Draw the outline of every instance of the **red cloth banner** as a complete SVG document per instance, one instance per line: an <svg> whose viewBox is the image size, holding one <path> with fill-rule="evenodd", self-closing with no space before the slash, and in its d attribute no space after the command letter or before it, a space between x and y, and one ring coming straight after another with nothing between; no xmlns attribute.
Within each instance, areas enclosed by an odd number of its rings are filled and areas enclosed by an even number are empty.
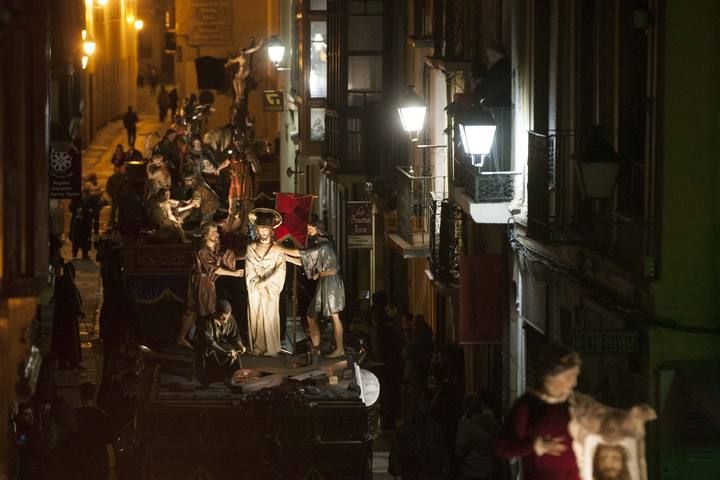
<svg viewBox="0 0 720 480"><path fill-rule="evenodd" d="M305 248L307 239L307 224L309 221L312 209L313 195L296 195L288 193L276 193L275 198L275 210L281 214L283 219L283 223L275 229L275 238L277 242L281 242L289 238L295 243L298 248Z"/></svg>
<svg viewBox="0 0 720 480"><path fill-rule="evenodd" d="M497 343L502 342L503 328L507 298L506 292L507 286L504 281L503 256L496 254L476 254L474 255L461 255L460 260L459 325L459 344L470 344Z"/></svg>

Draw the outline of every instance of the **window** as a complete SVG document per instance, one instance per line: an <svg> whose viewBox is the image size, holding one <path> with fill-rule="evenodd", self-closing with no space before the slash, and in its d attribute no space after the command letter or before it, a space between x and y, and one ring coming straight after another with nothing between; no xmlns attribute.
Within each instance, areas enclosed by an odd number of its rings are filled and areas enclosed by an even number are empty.
<svg viewBox="0 0 720 480"><path fill-rule="evenodd" d="M351 16L349 19L349 47L350 51L382 51L383 45L383 31L382 16Z"/></svg>
<svg viewBox="0 0 720 480"><path fill-rule="evenodd" d="M314 11L325 11L327 8L327 0L311 0L310 5L310 9Z"/></svg>
<svg viewBox="0 0 720 480"><path fill-rule="evenodd" d="M325 137L325 108L310 108L310 140L313 142L320 142L324 141Z"/></svg>
<svg viewBox="0 0 720 480"><path fill-rule="evenodd" d="M382 89L382 57L378 56L350 56L348 59L348 90L357 91L378 91Z"/></svg>
<svg viewBox="0 0 720 480"><path fill-rule="evenodd" d="M310 27L311 40L310 53L310 71L309 86L311 98L327 98L327 22L323 21L312 21Z"/></svg>
<svg viewBox="0 0 720 480"><path fill-rule="evenodd" d="M348 10L348 60L347 105L361 107L369 104L378 103L382 100L383 76L383 3L378 1L360 0L349 1Z"/></svg>

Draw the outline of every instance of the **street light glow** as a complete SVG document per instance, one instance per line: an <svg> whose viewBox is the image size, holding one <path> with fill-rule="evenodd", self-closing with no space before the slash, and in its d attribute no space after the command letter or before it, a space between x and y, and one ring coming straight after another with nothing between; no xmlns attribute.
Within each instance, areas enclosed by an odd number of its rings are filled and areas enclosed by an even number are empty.
<svg viewBox="0 0 720 480"><path fill-rule="evenodd" d="M134 28L139 31L140 30L142 30L144 26L144 21L141 19L137 19L134 23Z"/></svg>
<svg viewBox="0 0 720 480"><path fill-rule="evenodd" d="M415 93L414 89L411 85L408 89L405 99L398 110L403 130L411 135L413 141L417 141L418 133L423 127L426 110L426 106L423 100Z"/></svg>
<svg viewBox="0 0 720 480"><path fill-rule="evenodd" d="M131 13L126 16L126 22L129 24L134 24L136 20L136 17Z"/></svg>
<svg viewBox="0 0 720 480"><path fill-rule="evenodd" d="M282 43L277 37L273 36L269 42L267 48L268 52L268 56L271 62L277 67L281 62L284 56L285 47Z"/></svg>
<svg viewBox="0 0 720 480"><path fill-rule="evenodd" d="M83 55L81 58L81 63L82 69L86 69L88 64L89 58L87 55Z"/></svg>
<svg viewBox="0 0 720 480"><path fill-rule="evenodd" d="M104 6L107 5L108 1L109 0L96 0L98 5L100 6Z"/></svg>
<svg viewBox="0 0 720 480"><path fill-rule="evenodd" d="M96 42L90 37L86 36L85 40L84 40L82 45L83 49L83 52L88 56L92 56L94 53L96 49Z"/></svg>

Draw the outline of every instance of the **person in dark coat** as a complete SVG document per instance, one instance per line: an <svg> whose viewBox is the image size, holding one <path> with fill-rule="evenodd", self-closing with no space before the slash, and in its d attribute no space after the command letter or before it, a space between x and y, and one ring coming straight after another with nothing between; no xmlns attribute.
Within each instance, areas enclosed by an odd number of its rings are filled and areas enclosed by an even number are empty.
<svg viewBox="0 0 720 480"><path fill-rule="evenodd" d="M169 94L166 90L164 85L161 85L160 91L157 96L157 103L159 111L159 121L162 122L166 121L167 114L170 104Z"/></svg>
<svg viewBox="0 0 720 480"><path fill-rule="evenodd" d="M125 114L123 118L123 125L127 131L128 139L128 144L132 150L134 146L137 132L137 124L139 120L137 114L133 111L132 106L128 106L127 112Z"/></svg>
<svg viewBox="0 0 720 480"><path fill-rule="evenodd" d="M488 62L488 69L475 92L485 106L490 108L511 107L511 62L503 45L498 43L492 43L486 50Z"/></svg>
<svg viewBox="0 0 720 480"><path fill-rule="evenodd" d="M173 88L169 93L168 97L169 99L169 107L171 111L172 119L174 120L177 114L178 106L178 93L176 88Z"/></svg>
<svg viewBox="0 0 720 480"><path fill-rule="evenodd" d="M460 476L458 480L492 480L493 476L494 457L493 452L496 427L494 415L488 406L484 405L480 398L477 394L467 394L463 402L464 414L458 422L454 451Z"/></svg>
<svg viewBox="0 0 720 480"><path fill-rule="evenodd" d="M83 259L89 259L89 253L91 246L93 224L95 216L95 202L90 199L84 192L82 197L76 197L72 199L69 206L72 216L70 226L70 239L72 243L72 254L75 259L79 251L82 251L82 255Z"/></svg>
<svg viewBox="0 0 720 480"><path fill-rule="evenodd" d="M81 406L76 409L78 421L78 432L76 436L76 446L80 454L76 456L77 464L78 478L89 480L104 480L108 478L109 472L109 461L107 446L113 443L115 432L110 417L95 405L96 386L89 382L85 382L80 386Z"/></svg>
<svg viewBox="0 0 720 480"><path fill-rule="evenodd" d="M83 316L81 295L74 282L75 276L75 269L72 263L68 262L63 267L63 274L56 279L54 293L55 304L52 331L52 351L56 353L60 369L75 369L79 368L82 357L79 330L79 319Z"/></svg>
<svg viewBox="0 0 720 480"><path fill-rule="evenodd" d="M444 444L443 435L440 426L429 414L429 401L426 396L420 396L418 400L418 406L410 421L399 427L396 435L395 444L390 453L388 468L388 473L396 478L400 477L404 480L445 480L449 467L449 460Z"/></svg>

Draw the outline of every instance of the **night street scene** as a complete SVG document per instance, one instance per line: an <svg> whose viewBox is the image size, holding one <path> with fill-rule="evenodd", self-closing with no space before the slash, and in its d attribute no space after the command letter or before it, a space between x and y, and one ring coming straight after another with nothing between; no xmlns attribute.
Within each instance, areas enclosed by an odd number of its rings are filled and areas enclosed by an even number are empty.
<svg viewBox="0 0 720 480"><path fill-rule="evenodd" d="M720 480L720 0L0 0L0 299L0 480Z"/></svg>

